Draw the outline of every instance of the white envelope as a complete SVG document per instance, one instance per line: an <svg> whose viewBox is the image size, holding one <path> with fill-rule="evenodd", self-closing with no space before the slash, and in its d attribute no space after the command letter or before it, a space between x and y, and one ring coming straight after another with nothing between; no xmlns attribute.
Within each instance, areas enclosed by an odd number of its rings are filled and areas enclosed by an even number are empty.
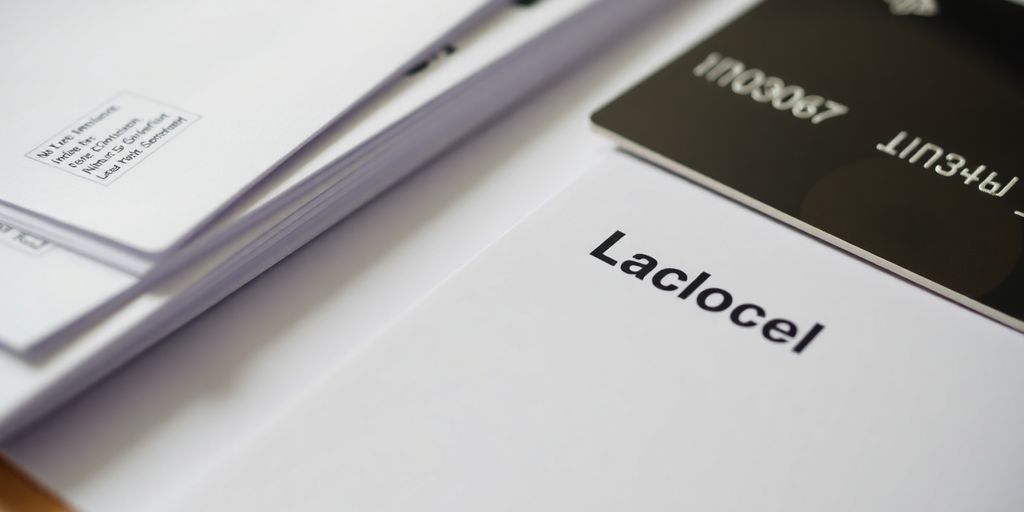
<svg viewBox="0 0 1024 512"><path fill-rule="evenodd" d="M506 2L495 0L450 0L423 2L408 0L283 2L239 0L224 2L181 1L177 2L105 0L84 5L76 2L26 2L8 5L0 22L0 63L9 78L0 87L0 167L0 216L52 240L80 248L106 244L137 253L158 254L181 242L330 122L349 111L454 35Z"/></svg>
<svg viewBox="0 0 1024 512"><path fill-rule="evenodd" d="M338 126L333 126L302 152L304 157L291 159L279 168L272 178L265 180L229 213L223 216L180 257L190 264L210 257L226 244L233 244L242 233L267 226L258 220L301 204L303 194L326 190L333 160L360 148L381 146L377 139L384 139L382 150L387 151L387 136L402 120L422 117L429 104L527 41L532 39L585 4L590 0L572 0L528 9L508 9L458 42L457 53L424 72L405 78L386 94L379 96L358 115ZM144 292L147 285L139 278L97 263L47 241L46 248L56 254L45 257L29 257L24 250L3 250L4 228L0 223L0 262L11 271L10 286L0 292L0 345L22 354L44 345L54 349L77 333L69 327L86 327L101 320L100 315ZM345 176L332 178L340 182ZM17 249L19 244L8 244Z"/></svg>

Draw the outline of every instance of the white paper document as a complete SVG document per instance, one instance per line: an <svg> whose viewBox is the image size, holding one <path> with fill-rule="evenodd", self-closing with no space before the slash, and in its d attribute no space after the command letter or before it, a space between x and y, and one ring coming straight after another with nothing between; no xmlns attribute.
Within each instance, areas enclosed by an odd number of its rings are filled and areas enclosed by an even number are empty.
<svg viewBox="0 0 1024 512"><path fill-rule="evenodd" d="M503 6L503 2L479 0L341 2L320 0L296 3L236 1L224 2L119 2L108 0L84 5L72 2L26 2L9 5L0 21L0 62L9 78L3 82L0 106L5 120L0 126L0 217L61 243L74 245L107 244L135 253L159 254L183 241L336 118L352 110L483 15Z"/></svg>
<svg viewBox="0 0 1024 512"><path fill-rule="evenodd" d="M1013 511L1024 508L1019 477L1024 459L1024 414L1016 392L1024 386L1024 341L1018 333L666 172L624 155L614 155L457 274L403 320L348 361L261 434L167 505L168 510L280 510L300 503L305 510L520 510Z"/></svg>

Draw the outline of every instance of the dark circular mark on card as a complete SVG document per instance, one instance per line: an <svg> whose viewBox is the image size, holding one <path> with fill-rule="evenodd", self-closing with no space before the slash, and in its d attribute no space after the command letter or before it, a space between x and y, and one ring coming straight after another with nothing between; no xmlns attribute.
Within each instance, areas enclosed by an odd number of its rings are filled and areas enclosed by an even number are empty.
<svg viewBox="0 0 1024 512"><path fill-rule="evenodd" d="M1011 273L1020 258L1022 247L1022 222L998 199L979 192L956 177L944 177L931 170L891 158L873 158L859 161L831 172L819 180L804 199L800 212L801 219L839 238L876 255L886 255L888 261L973 298L979 297L995 288Z"/></svg>

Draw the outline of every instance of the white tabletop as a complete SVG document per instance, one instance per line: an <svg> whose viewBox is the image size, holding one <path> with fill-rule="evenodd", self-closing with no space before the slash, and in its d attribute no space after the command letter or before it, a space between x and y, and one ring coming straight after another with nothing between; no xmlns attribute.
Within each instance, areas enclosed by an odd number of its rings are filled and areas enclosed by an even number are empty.
<svg viewBox="0 0 1024 512"><path fill-rule="evenodd" d="M324 377L339 359L356 356L356 348L369 340L524 217L579 176L614 148L589 131L589 114L619 92L753 3L749 0L691 0L569 73L564 79L332 229L6 447L4 451L75 505L88 510L136 510L177 490L270 421L302 392Z"/></svg>

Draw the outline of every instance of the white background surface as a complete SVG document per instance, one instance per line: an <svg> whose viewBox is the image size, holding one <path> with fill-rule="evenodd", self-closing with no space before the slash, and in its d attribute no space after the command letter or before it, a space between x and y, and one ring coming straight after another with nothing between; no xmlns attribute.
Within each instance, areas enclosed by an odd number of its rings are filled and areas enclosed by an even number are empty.
<svg viewBox="0 0 1024 512"><path fill-rule="evenodd" d="M590 112L752 3L748 0L694 1L674 9L601 57L572 71L570 76L339 225L25 435L6 446L4 450L73 503L87 510L134 510L172 494L271 419L305 389L323 379L325 372L353 352L353 348L390 324L447 277L613 149L588 131Z"/></svg>

